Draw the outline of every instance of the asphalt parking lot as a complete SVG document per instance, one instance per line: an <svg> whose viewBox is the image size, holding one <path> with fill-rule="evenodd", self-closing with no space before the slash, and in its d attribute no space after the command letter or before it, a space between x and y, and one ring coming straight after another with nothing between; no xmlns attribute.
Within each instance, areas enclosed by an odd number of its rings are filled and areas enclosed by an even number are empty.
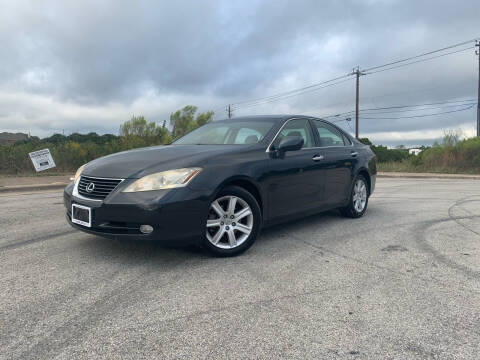
<svg viewBox="0 0 480 360"><path fill-rule="evenodd" d="M254 359L479 359L480 348L480 180L410 179L379 179L365 217L355 220L343 218L334 211L265 230L255 245L242 256L228 259L212 258L195 249L167 249L153 243L132 243L107 240L73 230L65 221L61 192L55 191L0 195L0 359L112 359L116 358Z"/></svg>

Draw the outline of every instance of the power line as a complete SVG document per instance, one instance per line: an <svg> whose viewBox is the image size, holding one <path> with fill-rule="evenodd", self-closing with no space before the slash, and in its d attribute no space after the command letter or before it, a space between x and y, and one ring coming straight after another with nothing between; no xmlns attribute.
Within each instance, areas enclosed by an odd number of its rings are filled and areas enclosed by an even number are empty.
<svg viewBox="0 0 480 360"><path fill-rule="evenodd" d="M424 88L417 90L413 90L398 92L382 93L382 95L368 96L363 96L365 97L360 96L359 100L368 103L370 102L376 104L373 100L382 98L395 96L398 97L398 95L411 94L427 92L434 89L438 89L438 86L432 87ZM313 108L309 107L309 111L315 111L323 109L327 106L327 107L331 108L335 107L339 107L339 106L344 108L351 105L351 101L347 102L343 101L335 103L331 104L328 104L325 106L317 106Z"/></svg>
<svg viewBox="0 0 480 360"><path fill-rule="evenodd" d="M353 78L350 77L338 82L328 84L318 87L304 91L300 93L291 94L287 96L279 97L270 100L266 100L264 101L245 105L247 106L243 106L232 108L235 110L240 109L244 109L258 106L263 105L277 101L286 99L303 94L314 92L319 90L325 88L333 86L352 80Z"/></svg>
<svg viewBox="0 0 480 360"><path fill-rule="evenodd" d="M265 101L247 105L243 107L239 107L243 109L247 108L263 105L277 101L286 99L303 94L314 92L319 90L325 88L333 86L352 80L352 78L349 78L333 83L305 91L299 94L293 94L279 98L277 98L270 100ZM238 107L234 109L239 109Z"/></svg>
<svg viewBox="0 0 480 360"><path fill-rule="evenodd" d="M414 107L429 106L447 104L460 103L459 106L462 105L466 105L463 103L468 102L473 102L477 100L475 99L465 99L463 100L459 100L435 102L419 104L407 105L399 105L384 107L383 107L360 109L360 112L371 111L381 110L396 109L409 108ZM352 111L324 116L322 118L326 119L328 118L351 114L355 112L353 109Z"/></svg>
<svg viewBox="0 0 480 360"><path fill-rule="evenodd" d="M355 73L355 72L349 74L340 76L327 80L292 90L283 92L268 96L252 99L231 104L231 110L244 109L263 105L277 101L288 99L292 97L301 95L322 89L326 87L334 86L350 80ZM411 65L416 63L428 61L441 57L469 50L476 46L471 46L430 57L424 58L426 56L439 53L465 45L475 41L475 39L469 40L454 44L438 49L413 56L364 69L362 74L369 75L402 67Z"/></svg>
<svg viewBox="0 0 480 360"><path fill-rule="evenodd" d="M241 105L259 102L261 101L270 100L276 99L277 97L281 97L292 94L300 93L306 90L312 89L322 85L334 82L351 76L351 74L346 74L348 75L343 75L335 78L312 84L307 86L284 92L279 93L265 97L262 97L254 99L239 102L235 103L232 103L232 105Z"/></svg>
<svg viewBox="0 0 480 360"><path fill-rule="evenodd" d="M448 108L463 106L470 105L475 105L477 104L476 100L475 102L464 103L460 104L454 104L435 107L431 107L412 109L404 109L385 111L373 111L375 110L366 111L367 114L387 114L394 113L413 112L417 112L429 110L443 109Z"/></svg>
<svg viewBox="0 0 480 360"><path fill-rule="evenodd" d="M469 40L458 43L439 49L438 49L417 55L406 58L388 63L364 69L364 71L369 71L396 64L408 61L425 56L440 52L447 50L464 45L471 43L476 41L477 37Z"/></svg>
<svg viewBox="0 0 480 360"><path fill-rule="evenodd" d="M469 47L444 53L444 51L466 45L476 40L472 39L438 49L392 62L365 69L361 73L358 67L356 73L357 77L356 94L356 106L355 117L356 119L355 136L358 140L359 136L359 75L369 75L411 65L417 63L428 61L441 57L465 51L473 48L475 46L469 46ZM437 53L441 53L441 54L425 58L425 57ZM425 114L417 116L415 117L421 117L430 116ZM453 110L452 112L462 111L460 110ZM406 119L410 117L402 117ZM363 117L363 119L369 119L364 117ZM480 120L478 120L479 124Z"/></svg>
<svg viewBox="0 0 480 360"><path fill-rule="evenodd" d="M422 88L423 89L404 91L398 92L382 93L382 95L360 97L360 100L371 101L375 99L379 99L382 98L395 96L407 94L423 93L438 88L437 86L432 86L434 87Z"/></svg>
<svg viewBox="0 0 480 360"><path fill-rule="evenodd" d="M468 110L472 108L477 104L475 103L464 108L451 111L442 112L430 114L417 115L413 116L397 117L362 117L359 119L376 120L394 120L403 119L418 118L434 116L464 111ZM348 125L351 120L350 118L346 118L344 119L340 119L331 121L332 123L336 123L344 121L346 121Z"/></svg>
<svg viewBox="0 0 480 360"><path fill-rule="evenodd" d="M431 57L414 61L404 64L402 64L375 71L366 72L365 75L369 75L382 72L399 68L417 63L428 61L434 59L453 54L469 50L474 48L474 46L470 46L470 47L450 52Z"/></svg>
<svg viewBox="0 0 480 360"><path fill-rule="evenodd" d="M435 116L445 114L454 113L468 110L474 107L477 104L472 104L474 105L469 105L468 107L461 109L453 110L449 111L430 114L417 115L413 116L392 117L363 117L360 119L369 120L394 120L401 119L420 118L424 117Z"/></svg>

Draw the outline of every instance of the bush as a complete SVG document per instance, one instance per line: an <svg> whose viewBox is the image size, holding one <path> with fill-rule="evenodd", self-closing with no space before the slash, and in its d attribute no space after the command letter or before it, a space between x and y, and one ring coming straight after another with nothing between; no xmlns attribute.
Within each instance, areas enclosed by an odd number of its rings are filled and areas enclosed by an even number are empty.
<svg viewBox="0 0 480 360"><path fill-rule="evenodd" d="M381 171L401 171L424 172L462 173L480 174L480 138L470 138L472 139L461 140L457 141L455 146L448 143L440 145L436 145L426 149L417 156L409 156L408 158L398 162L380 163L379 167Z"/></svg>
<svg viewBox="0 0 480 360"><path fill-rule="evenodd" d="M172 141L172 134L166 127L166 120L160 127L154 122L147 122L143 116L135 116L120 126L120 137L111 134L99 135L93 132L86 134L75 133L68 136L56 134L44 139L35 137L17 142L10 146L0 145L0 175L34 174L35 170L27 153L47 148L49 149L56 164L56 168L48 170L42 173L57 172L73 172L80 166L94 159L117 152L136 148L167 144ZM211 121L213 116L213 111L197 114L195 119L195 114L198 109L194 106L186 106L182 110L172 113L170 119L176 137L207 123Z"/></svg>
<svg viewBox="0 0 480 360"><path fill-rule="evenodd" d="M387 147L380 145L373 145L368 138L362 138L358 140L367 146L368 144L377 157L377 161L381 163L388 162L392 162L401 161L410 157L407 149L388 149Z"/></svg>
<svg viewBox="0 0 480 360"><path fill-rule="evenodd" d="M380 171L433 172L458 173L465 173L480 174L480 137L460 140L462 134L458 132L446 132L441 144L434 144L431 148L426 148L417 156L408 154L408 151L401 149L388 149L384 146L380 146L371 145L372 150L376 153ZM368 139L360 139L364 143L370 143Z"/></svg>

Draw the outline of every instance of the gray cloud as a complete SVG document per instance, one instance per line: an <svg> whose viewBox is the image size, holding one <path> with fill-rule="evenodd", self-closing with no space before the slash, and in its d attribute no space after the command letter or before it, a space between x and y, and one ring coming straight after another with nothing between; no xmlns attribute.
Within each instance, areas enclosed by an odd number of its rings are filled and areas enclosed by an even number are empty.
<svg viewBox="0 0 480 360"><path fill-rule="evenodd" d="M68 131L113 131L134 112L145 114L157 122L167 118L169 113L188 103L195 104L206 110L247 99L270 95L347 73L356 65L367 67L444 46L480 35L475 0L453 3L449 1L284 1L178 1L172 2L132 1L32 2L18 0L4 5L0 18L0 41L2 45L2 65L0 69L0 129L31 131L43 136L64 128ZM474 97L476 90L475 58L473 50L400 69L363 77L361 81L362 107L376 107L400 104L413 104ZM236 114L292 112L316 115L326 115L353 110L353 82L261 106L236 110ZM447 128L474 127L474 110L430 118L372 121L362 120L361 130L380 142L401 143L397 135L387 136L388 132L428 132L429 136L418 139L424 142L433 141L433 134ZM224 117L221 109L216 118Z"/></svg>

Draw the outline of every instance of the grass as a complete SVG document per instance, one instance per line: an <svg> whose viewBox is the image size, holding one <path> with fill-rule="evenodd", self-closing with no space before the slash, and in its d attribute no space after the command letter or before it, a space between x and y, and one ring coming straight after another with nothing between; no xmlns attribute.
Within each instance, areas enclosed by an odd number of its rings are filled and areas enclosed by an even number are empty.
<svg viewBox="0 0 480 360"><path fill-rule="evenodd" d="M463 140L458 140L459 136L450 134L446 134L441 145L436 144L433 146L424 150L417 156L412 155L402 160L393 162L387 161L382 161L382 157L377 155L379 160L378 167L379 171L411 172L416 173L420 172L433 173L468 174L480 174L480 137L471 138Z"/></svg>
<svg viewBox="0 0 480 360"><path fill-rule="evenodd" d="M432 173L455 174L473 174L477 175L480 174L480 169L474 168L463 168L443 166L439 165L435 166L415 165L410 162L412 161L404 160L405 161L391 162L387 162L377 163L377 170L381 172L395 172L418 173Z"/></svg>

